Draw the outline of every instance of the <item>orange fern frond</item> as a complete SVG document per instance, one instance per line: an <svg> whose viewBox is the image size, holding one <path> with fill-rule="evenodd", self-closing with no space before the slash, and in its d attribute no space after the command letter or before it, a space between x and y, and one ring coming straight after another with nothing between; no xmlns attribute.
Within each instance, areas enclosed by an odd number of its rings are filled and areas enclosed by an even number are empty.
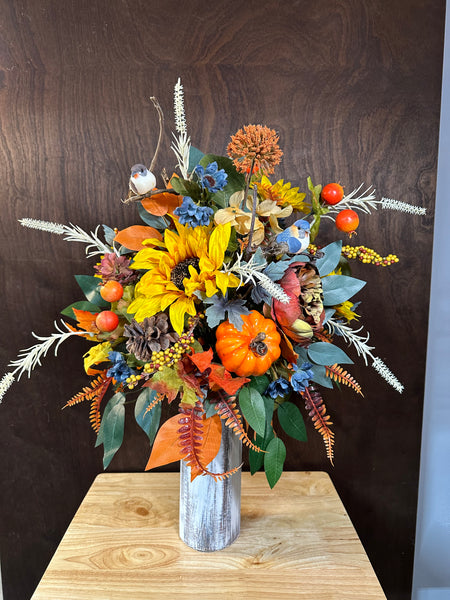
<svg viewBox="0 0 450 600"><path fill-rule="evenodd" d="M149 405L145 411L144 415L151 411L156 405L162 402L165 396L164 393L160 393L158 392L155 397L155 398Z"/></svg>
<svg viewBox="0 0 450 600"><path fill-rule="evenodd" d="M257 452L266 452L254 444L249 438L243 426L241 416L236 408L236 404L233 400L222 397L219 401L215 403L214 407L219 416L224 422L225 426L229 427L239 438L246 446Z"/></svg>
<svg viewBox="0 0 450 600"><path fill-rule="evenodd" d="M100 406L104 396L112 380L112 377L106 377L107 370L100 372L97 378L93 380L89 386L84 387L82 391L77 394L70 399L63 408L71 407L84 401L91 401L91 406L89 419L95 432L98 433L100 426L101 419L100 412Z"/></svg>
<svg viewBox="0 0 450 600"><path fill-rule="evenodd" d="M326 375L339 383L342 383L350 387L363 396L360 384L346 371L338 364L335 364L331 366L326 366Z"/></svg>
<svg viewBox="0 0 450 600"><path fill-rule="evenodd" d="M327 456L333 466L333 456L334 434L330 429L329 426L333 424L329 415L326 414L326 409L321 394L310 384L301 394L305 402L305 407L317 431L322 435L326 449Z"/></svg>
<svg viewBox="0 0 450 600"><path fill-rule="evenodd" d="M187 465L191 467L192 471L202 475L210 475L217 481L224 479L230 476L241 467L238 467L223 473L212 473L203 465L201 456L203 437L203 416L204 410L201 402L197 401L196 406L180 403L179 407L180 417L177 422L182 426L178 429L178 436L181 456Z"/></svg>

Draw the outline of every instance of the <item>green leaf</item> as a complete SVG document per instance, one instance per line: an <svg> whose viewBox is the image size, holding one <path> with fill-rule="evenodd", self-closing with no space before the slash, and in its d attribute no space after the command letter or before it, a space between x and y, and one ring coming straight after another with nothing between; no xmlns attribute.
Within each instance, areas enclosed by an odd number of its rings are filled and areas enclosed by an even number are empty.
<svg viewBox="0 0 450 600"><path fill-rule="evenodd" d="M278 408L277 414L281 426L288 435L299 441L307 441L306 429L302 415L298 407L294 404L290 402L283 402Z"/></svg>
<svg viewBox="0 0 450 600"><path fill-rule="evenodd" d="M263 466L264 460L264 453L255 451L250 448L249 451L249 463L250 471L252 475L258 471ZM257 434L254 442L259 448L264 449L264 438Z"/></svg>
<svg viewBox="0 0 450 600"><path fill-rule="evenodd" d="M342 240L340 240L332 243L320 250L324 253L324 256L316 261L316 266L318 269L320 276L324 276L329 274L331 272L337 267L339 263L341 258L342 244Z"/></svg>
<svg viewBox="0 0 450 600"><path fill-rule="evenodd" d="M258 391L249 387L243 387L239 394L239 403L241 411L248 424L253 428L255 432L263 436L265 432L266 415L265 404L262 396Z"/></svg>
<svg viewBox="0 0 450 600"><path fill-rule="evenodd" d="M251 388L255 389L262 395L263 395L268 386L270 382L269 378L265 375L260 375L262 376L252 376L251 379L250 383L248 384Z"/></svg>
<svg viewBox="0 0 450 600"><path fill-rule="evenodd" d="M79 301L70 305L60 312L63 315L69 317L73 319L76 319L75 315L72 309L87 311L93 313L99 313L102 309L97 305L87 301Z"/></svg>
<svg viewBox="0 0 450 600"><path fill-rule="evenodd" d="M341 275L331 275L322 279L323 295L323 304L326 306L334 306L343 303L354 295L363 288L366 282L352 277Z"/></svg>
<svg viewBox="0 0 450 600"><path fill-rule="evenodd" d="M188 170L191 174L194 169L200 162L204 155L205 154L198 149L192 146L190 148L189 157L189 161Z"/></svg>
<svg viewBox="0 0 450 600"><path fill-rule="evenodd" d="M161 403L154 406L152 410L147 411L148 406L155 400L157 393L155 390L146 387L139 395L136 401L135 408L135 417L138 424L148 437L151 445L152 445L159 427L161 412Z"/></svg>
<svg viewBox="0 0 450 600"><path fill-rule="evenodd" d="M353 361L347 356L345 352L335 345L325 342L315 342L308 347L308 358L317 364L330 366L336 363L341 364L353 364Z"/></svg>
<svg viewBox="0 0 450 600"><path fill-rule="evenodd" d="M105 408L95 446L103 444L104 448L103 465L104 470L108 467L112 459L122 444L124 431L125 409L124 405L125 399L125 395L119 392L112 397Z"/></svg>
<svg viewBox="0 0 450 600"><path fill-rule="evenodd" d="M203 191L201 186L197 182L184 179L177 177L173 177L170 182L174 190L183 196L188 196L195 200L199 201L203 195Z"/></svg>
<svg viewBox="0 0 450 600"><path fill-rule="evenodd" d="M143 222L152 227L160 231L165 230L168 226L168 221L163 217L159 216L155 216L150 213L143 207L141 202L138 202L137 205L139 215Z"/></svg>
<svg viewBox="0 0 450 600"><path fill-rule="evenodd" d="M281 476L286 456L286 448L281 438L275 437L270 442L267 447L267 452L264 456L264 467L267 480L271 488L273 488Z"/></svg>
<svg viewBox="0 0 450 600"><path fill-rule="evenodd" d="M85 275L75 275L75 279L83 292L87 300L91 303L100 307L108 307L111 305L103 299L100 294L99 287L100 289L101 279L97 277Z"/></svg>

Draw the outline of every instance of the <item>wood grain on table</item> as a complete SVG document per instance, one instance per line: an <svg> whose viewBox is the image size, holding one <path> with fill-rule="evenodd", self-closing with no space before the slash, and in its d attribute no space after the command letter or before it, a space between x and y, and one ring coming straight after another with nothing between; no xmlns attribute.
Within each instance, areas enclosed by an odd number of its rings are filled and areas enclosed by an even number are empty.
<svg viewBox="0 0 450 600"><path fill-rule="evenodd" d="M229 548L213 553L200 553L189 548L178 538L178 509L179 475L175 473L102 474L97 477L75 516L31 600L136 600L180 598L201 599L245 598L252 600L305 598L319 600L373 600L385 598L364 550L328 475L320 472L285 472L274 490L270 490L263 474L242 473L242 516L240 537Z"/></svg>

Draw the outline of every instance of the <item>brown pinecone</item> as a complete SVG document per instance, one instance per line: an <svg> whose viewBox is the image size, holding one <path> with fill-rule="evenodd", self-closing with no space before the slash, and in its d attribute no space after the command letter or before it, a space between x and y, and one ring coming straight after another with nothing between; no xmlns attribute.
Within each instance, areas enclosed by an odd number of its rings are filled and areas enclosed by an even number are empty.
<svg viewBox="0 0 450 600"><path fill-rule="evenodd" d="M126 325L124 329L124 336L129 338L126 344L127 350L133 354L138 359L146 362L150 361L152 352L156 352L163 351L169 348L170 344L177 341L179 336L170 326L168 316L164 313L158 313L156 316L145 318L140 324L133 319L130 324Z"/></svg>

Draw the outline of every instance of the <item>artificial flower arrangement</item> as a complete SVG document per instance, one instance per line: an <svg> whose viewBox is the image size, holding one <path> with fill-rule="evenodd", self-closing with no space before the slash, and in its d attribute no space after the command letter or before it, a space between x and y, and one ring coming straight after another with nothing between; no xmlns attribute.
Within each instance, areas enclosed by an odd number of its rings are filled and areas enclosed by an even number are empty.
<svg viewBox="0 0 450 600"><path fill-rule="evenodd" d="M324 398L335 385L343 384L362 395L361 387L343 365L352 363L341 344L353 345L358 355L400 393L404 387L368 344L369 334L351 326L358 317L354 297L366 283L351 276L349 262L354 259L384 267L399 261L393 253L383 257L365 246L320 239L320 225L327 219L333 221L340 235L352 237L359 223L358 211L368 215L378 207L423 215L425 209L385 198L377 200L371 188L361 192L362 186L346 195L341 184L314 185L308 177L306 194L290 183L269 179L282 156L276 132L262 125L247 125L230 138L226 157L204 154L192 146L187 132L182 84L179 79L175 87L175 130L172 147L178 160L178 172L169 178L163 170L164 187L158 189L153 171L163 130L163 113L156 99L152 98L160 119L159 143L149 170L142 164L132 168L126 205L136 206L143 223L120 230L102 225L104 241L99 238L99 227L89 234L78 227L22 218L22 225L64 235L66 240L86 243L87 258L99 257L90 275L75 276L85 298L61 311L70 321L64 321L50 337L35 336L39 343L22 351L0 383L0 399L15 379L37 366L48 350L74 335L85 337L91 345L82 358L90 383L68 401L66 406L90 402L90 421L96 434L96 446L103 444L106 469L123 441L125 402L135 399L135 420L148 436L152 448L146 470L183 459L191 468L191 477L208 474L218 480L229 476L241 466L224 473L209 472L208 465L219 451L222 427L230 427L248 448L251 473L263 467L271 488L282 474L286 453L281 433L306 442L306 432L301 406L323 439L328 460L333 461L334 434ZM176 405L175 414L161 424L161 403Z"/></svg>

